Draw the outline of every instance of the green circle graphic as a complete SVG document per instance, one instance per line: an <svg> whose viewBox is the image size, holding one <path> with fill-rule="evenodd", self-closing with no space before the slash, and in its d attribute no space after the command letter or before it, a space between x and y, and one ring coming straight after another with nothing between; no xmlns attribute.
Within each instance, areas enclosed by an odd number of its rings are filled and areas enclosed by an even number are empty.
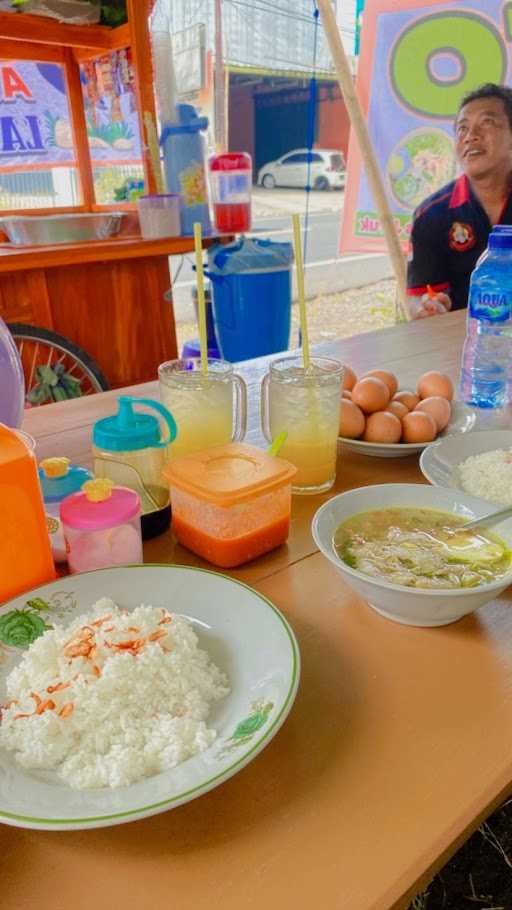
<svg viewBox="0 0 512 910"><path fill-rule="evenodd" d="M422 115L451 118L456 114L462 96L485 82L503 83L506 70L506 50L500 34L490 22L475 14L450 12L427 17L415 23L401 34L392 51L390 66L391 81L398 96L409 109ZM440 85L433 77L429 68L429 62L433 54L441 50L445 52L452 50L457 57L463 59L465 65L459 78Z"/></svg>

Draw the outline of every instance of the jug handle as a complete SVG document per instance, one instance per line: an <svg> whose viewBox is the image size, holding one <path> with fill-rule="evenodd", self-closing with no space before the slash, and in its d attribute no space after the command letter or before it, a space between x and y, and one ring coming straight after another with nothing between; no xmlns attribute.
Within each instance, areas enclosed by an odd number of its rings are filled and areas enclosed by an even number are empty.
<svg viewBox="0 0 512 910"><path fill-rule="evenodd" d="M261 420L261 426L262 432L267 442L272 443L272 436L270 424L269 409L269 394L270 374L268 371L263 380L261 386L260 412Z"/></svg>
<svg viewBox="0 0 512 910"><path fill-rule="evenodd" d="M233 374L234 389L236 398L235 412L237 416L236 424L234 434L232 438L232 442L237 442L242 441L245 437L247 429L248 397L247 390L247 386L243 378L237 374Z"/></svg>
<svg viewBox="0 0 512 910"><path fill-rule="evenodd" d="M144 405L158 412L163 418L169 430L169 439L157 443L157 447L165 448L176 439L177 433L178 432L176 423L172 414L167 408L158 402L151 399L139 398L129 396L128 396L134 405Z"/></svg>

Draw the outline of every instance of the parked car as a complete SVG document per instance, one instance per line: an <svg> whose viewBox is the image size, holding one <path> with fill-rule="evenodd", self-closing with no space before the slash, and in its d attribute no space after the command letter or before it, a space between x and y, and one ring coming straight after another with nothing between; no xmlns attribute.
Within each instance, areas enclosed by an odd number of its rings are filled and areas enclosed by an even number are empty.
<svg viewBox="0 0 512 910"><path fill-rule="evenodd" d="M278 186L303 188L307 186L309 164L311 186L318 190L341 189L345 184L345 163L343 155L340 151L325 149L315 149L310 152L306 149L297 149L290 152L275 161L269 162L259 170L257 183L269 189Z"/></svg>

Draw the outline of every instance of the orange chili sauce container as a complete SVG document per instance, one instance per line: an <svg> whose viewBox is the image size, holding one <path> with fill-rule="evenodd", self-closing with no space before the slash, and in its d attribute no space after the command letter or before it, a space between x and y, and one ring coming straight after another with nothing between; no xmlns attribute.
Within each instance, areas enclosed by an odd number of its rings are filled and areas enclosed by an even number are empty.
<svg viewBox="0 0 512 910"><path fill-rule="evenodd" d="M291 513L291 484L297 469L288 462L247 444L231 443L214 447L171 461L165 470L170 486L174 533L181 544L213 564L225 568L233 568L272 550L285 542L289 533Z"/></svg>

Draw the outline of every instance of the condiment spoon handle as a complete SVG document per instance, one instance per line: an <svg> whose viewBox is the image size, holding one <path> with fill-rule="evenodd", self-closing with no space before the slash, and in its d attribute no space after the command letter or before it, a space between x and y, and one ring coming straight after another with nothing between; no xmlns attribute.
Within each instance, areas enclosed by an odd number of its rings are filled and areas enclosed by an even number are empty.
<svg viewBox="0 0 512 910"><path fill-rule="evenodd" d="M479 518L470 521L461 526L465 530L471 530L471 529L483 526L488 527L500 522L508 517L512 516L512 506L489 514Z"/></svg>

